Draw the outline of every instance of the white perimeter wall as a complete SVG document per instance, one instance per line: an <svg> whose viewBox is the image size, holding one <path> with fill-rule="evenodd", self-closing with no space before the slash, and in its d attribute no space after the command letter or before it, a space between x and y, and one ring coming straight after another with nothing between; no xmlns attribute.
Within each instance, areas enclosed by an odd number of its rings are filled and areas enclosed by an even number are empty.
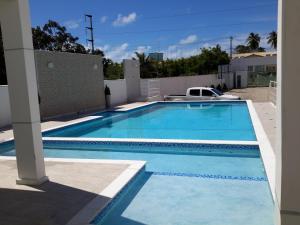
<svg viewBox="0 0 300 225"><path fill-rule="evenodd" d="M110 88L111 94L111 105L113 106L127 103L127 97L126 80L124 79L120 79L118 80L106 80L104 81L104 85L106 85Z"/></svg>
<svg viewBox="0 0 300 225"><path fill-rule="evenodd" d="M212 85L212 84L216 86L221 83L221 81L217 75L201 75L197 76L193 76L171 77L155 79L141 79L140 81L141 93L143 97L149 97L147 88L148 86L148 82L155 80L157 81L160 88L160 94L162 98L164 95L173 94L185 94L187 89L188 88L198 86L208 86ZM124 104L126 104L128 100L127 88L125 79L120 79L118 80L105 80L103 85L107 85L110 89L111 93L111 105L114 106ZM0 112L0 127L10 124L10 110L9 101L8 90L7 86L0 86L0 105L1 103Z"/></svg>
<svg viewBox="0 0 300 225"><path fill-rule="evenodd" d="M216 86L221 83L222 80L218 79L218 76L214 74L215 75L207 75L189 76L173 77L161 78L155 79L155 80L159 80L160 86L160 94L162 98L164 95L177 94L186 94L186 90L191 87L211 86L212 84ZM147 84L150 80L154 80L154 79L141 79L141 92L142 96L150 97L148 96L147 95L148 91L146 87L148 86Z"/></svg>
<svg viewBox="0 0 300 225"><path fill-rule="evenodd" d="M10 124L11 122L10 105L9 101L8 86L0 86L0 127L3 127Z"/></svg>

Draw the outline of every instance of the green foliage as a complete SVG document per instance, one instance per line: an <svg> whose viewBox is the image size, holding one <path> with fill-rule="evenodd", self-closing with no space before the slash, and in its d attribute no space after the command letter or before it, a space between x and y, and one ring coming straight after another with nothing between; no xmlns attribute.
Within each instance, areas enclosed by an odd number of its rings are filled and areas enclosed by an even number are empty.
<svg viewBox="0 0 300 225"><path fill-rule="evenodd" d="M81 44L77 43L79 37L75 37L71 34L67 32L66 27L62 26L58 23L54 21L49 20L42 28L38 26L36 28L32 28L33 42L34 49L46 50L53 51L59 51L66 52L81 53L86 54L87 52L83 46Z"/></svg>
<svg viewBox="0 0 300 225"><path fill-rule="evenodd" d="M277 32L275 31L273 31L269 33L268 38L267 36L268 41L267 43L271 45L272 48L277 49Z"/></svg>
<svg viewBox="0 0 300 225"><path fill-rule="evenodd" d="M153 78L158 76L158 63L150 59L152 58L148 57L150 56L146 57L145 53L141 53L135 52L136 56L136 58L133 58L139 60L140 64L140 72L141 78Z"/></svg>
<svg viewBox="0 0 300 225"><path fill-rule="evenodd" d="M256 34L252 32L252 34L251 32L246 40L247 45L237 45L235 49L235 52L239 54L242 53L260 52L265 52L265 50L262 46L261 48L260 45L261 37L256 32Z"/></svg>
<svg viewBox="0 0 300 225"><path fill-rule="evenodd" d="M252 50L257 50L259 47L260 42L261 38L260 38L259 34L256 34L252 32L253 33L250 33L247 39L247 45L250 49L250 50L254 51Z"/></svg>
<svg viewBox="0 0 300 225"><path fill-rule="evenodd" d="M103 58L103 67L104 75L105 79L110 80L118 79L122 79L124 78L123 69L123 64L119 63L114 63L111 59Z"/></svg>
<svg viewBox="0 0 300 225"><path fill-rule="evenodd" d="M156 77L163 77L182 76L199 75L204 74L217 73L219 65L228 64L230 61L228 54L224 51L223 52L221 48L218 44L217 46L210 48L205 48L201 49L201 54L187 58L175 59L168 59L164 61L160 62L151 62L152 67L154 67L152 74L154 73Z"/></svg>
<svg viewBox="0 0 300 225"><path fill-rule="evenodd" d="M251 52L250 48L248 46L242 45L237 45L235 48L235 52L239 54L242 53L247 53Z"/></svg>
<svg viewBox="0 0 300 225"><path fill-rule="evenodd" d="M216 47L208 48L202 48L201 54L187 58L175 59L168 59L160 62L152 60L143 53L136 52L135 60L139 60L140 64L141 78L156 78L163 77L186 76L202 74L217 73L219 65L228 64L230 60L228 55L224 50L223 52L221 48L218 44ZM105 79L119 79L124 77L123 74L122 64L116 63L109 59L104 59L103 63L104 69L104 73Z"/></svg>
<svg viewBox="0 0 300 225"><path fill-rule="evenodd" d="M49 20L43 27L37 26L36 28L32 28L33 43L34 49L53 51L68 52L72 53L91 54L104 56L104 52L99 49L97 49L92 53L90 49L85 49L85 47L78 42L79 38L74 36L70 33L68 33L66 27L62 26L56 21Z"/></svg>

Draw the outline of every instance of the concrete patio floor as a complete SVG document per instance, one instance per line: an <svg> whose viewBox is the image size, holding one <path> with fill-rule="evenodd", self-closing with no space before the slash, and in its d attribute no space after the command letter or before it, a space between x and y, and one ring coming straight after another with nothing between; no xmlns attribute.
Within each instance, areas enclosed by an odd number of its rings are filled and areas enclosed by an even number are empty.
<svg viewBox="0 0 300 225"><path fill-rule="evenodd" d="M239 95L242 99L247 100L251 100L254 102L269 102L269 88L267 87L253 87L253 88L235 89L231 90L225 94Z"/></svg>
<svg viewBox="0 0 300 225"><path fill-rule="evenodd" d="M1 160L0 163L0 225L61 225L65 224L70 220L85 206L96 197L101 198L103 205L107 203L110 199L104 196L99 196L99 193L103 190L124 171L128 168L128 164L115 164L59 162L46 162L46 168L47 174L50 178L50 182L47 182L39 186L34 186L16 185L17 170L15 160Z"/></svg>
<svg viewBox="0 0 300 225"><path fill-rule="evenodd" d="M262 124L266 134L272 147L274 152L276 143L276 108L272 103L268 102L254 102L254 106L257 113Z"/></svg>

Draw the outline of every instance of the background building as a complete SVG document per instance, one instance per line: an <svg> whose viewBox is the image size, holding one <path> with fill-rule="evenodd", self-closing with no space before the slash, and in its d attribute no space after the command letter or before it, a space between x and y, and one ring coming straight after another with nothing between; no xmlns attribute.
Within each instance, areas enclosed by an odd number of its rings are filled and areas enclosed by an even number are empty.
<svg viewBox="0 0 300 225"><path fill-rule="evenodd" d="M163 61L163 53L156 52L154 53L149 53L149 58L155 61Z"/></svg>
<svg viewBox="0 0 300 225"><path fill-rule="evenodd" d="M219 66L219 75L227 81L226 83L229 88L241 88L262 86L269 86L270 81L276 81L277 52L251 52L253 53L234 54L232 59L229 65Z"/></svg>

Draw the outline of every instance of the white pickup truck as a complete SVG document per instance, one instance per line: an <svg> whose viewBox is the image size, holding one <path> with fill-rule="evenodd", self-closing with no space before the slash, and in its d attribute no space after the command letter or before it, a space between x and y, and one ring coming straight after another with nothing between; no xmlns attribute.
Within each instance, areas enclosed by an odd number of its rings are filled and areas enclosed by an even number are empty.
<svg viewBox="0 0 300 225"><path fill-rule="evenodd" d="M239 96L229 95L224 94L220 91L214 88L204 87L193 87L188 89L187 90L186 95L170 95L164 96L164 100L167 101L188 101L207 100L239 100L241 99Z"/></svg>

